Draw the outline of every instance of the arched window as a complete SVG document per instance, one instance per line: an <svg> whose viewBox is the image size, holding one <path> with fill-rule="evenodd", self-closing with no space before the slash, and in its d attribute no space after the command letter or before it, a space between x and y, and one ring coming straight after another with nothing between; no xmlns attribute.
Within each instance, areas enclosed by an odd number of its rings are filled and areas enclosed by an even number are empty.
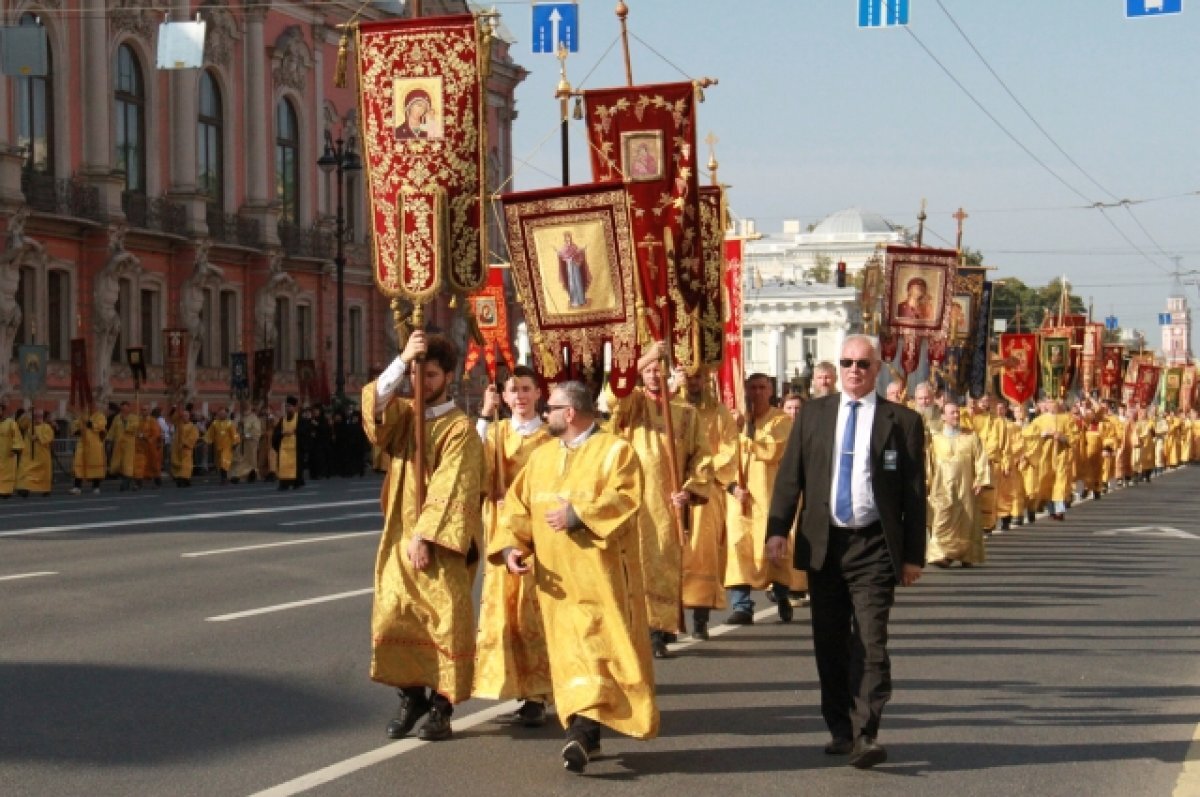
<svg viewBox="0 0 1200 797"><path fill-rule="evenodd" d="M197 138L197 188L199 193L206 196L209 205L223 209L223 112L220 90L210 71L201 72Z"/></svg>
<svg viewBox="0 0 1200 797"><path fill-rule="evenodd" d="M276 115L276 136L275 159L276 198L281 208L281 221L296 225L298 218L299 170L298 152L299 148L299 133L296 112L291 102L284 97L277 102Z"/></svg>
<svg viewBox="0 0 1200 797"><path fill-rule="evenodd" d="M15 77L16 98L17 146L25 150L25 169L33 173L52 175L54 171L53 154L53 101L51 76L53 72L52 54L47 51L47 76ZM20 26L39 26L37 19L33 14L25 13L20 20Z"/></svg>
<svg viewBox="0 0 1200 797"><path fill-rule="evenodd" d="M129 45L120 45L117 56L115 104L116 135L115 139L116 157L116 168L125 174L125 191L145 194L146 188L145 110L146 98L142 71L136 55Z"/></svg>

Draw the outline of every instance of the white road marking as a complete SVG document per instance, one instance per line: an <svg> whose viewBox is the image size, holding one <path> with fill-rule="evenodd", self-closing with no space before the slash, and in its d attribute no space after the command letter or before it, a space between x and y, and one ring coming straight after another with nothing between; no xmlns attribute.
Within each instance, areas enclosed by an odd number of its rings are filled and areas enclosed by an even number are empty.
<svg viewBox="0 0 1200 797"><path fill-rule="evenodd" d="M20 536L81 530L148 525L168 523L182 523L201 520L226 519L232 517L266 515L278 513L357 506L378 503L373 499L362 499L336 502L301 504L286 506L257 508L193 514L170 517L141 518L66 525L35 527L11 531L0 532L0 537Z"/></svg>
<svg viewBox="0 0 1200 797"><path fill-rule="evenodd" d="M329 595L260 608L206 618L210 622L221 622L242 619L248 617L288 610L295 608L369 594L373 592L373 588L357 590Z"/></svg>
<svg viewBox="0 0 1200 797"><path fill-rule="evenodd" d="M215 500L213 496L202 499L197 499L182 501L163 502L162 506L167 507L174 507L201 504L210 504ZM240 496L236 496L225 494L219 499L223 501L231 500L235 501L262 500L265 496L262 494L255 494Z"/></svg>
<svg viewBox="0 0 1200 797"><path fill-rule="evenodd" d="M42 572L36 572L4 576L0 576L0 581L7 581L24 579L48 576L58 575L58 572L52 571L44 571Z"/></svg>
<svg viewBox="0 0 1200 797"><path fill-rule="evenodd" d="M37 516L68 514L91 513L99 511L109 510L117 508L115 505L90 506L86 508L80 508L63 510L45 509L39 511L33 512L0 514L0 520L5 520L18 517Z"/></svg>
<svg viewBox="0 0 1200 797"><path fill-rule="evenodd" d="M351 514L299 521L284 522L277 524L281 526L293 526L308 525L328 522L337 520L354 519L368 517L373 517L382 520L382 514L378 511L374 512Z"/></svg>
<svg viewBox="0 0 1200 797"><path fill-rule="evenodd" d="M250 797L290 797L310 790L376 764L392 759L428 744L416 738L406 738L354 757L339 762L254 794ZM517 701L508 701L471 714L461 719L455 719L453 723L455 730L466 730L514 711L518 706ZM723 624L710 629L710 637L720 636L745 627ZM773 607L757 612L754 616L756 621L763 620L778 611ZM679 650L697 644L698 640L687 640L670 646L672 650Z"/></svg>
<svg viewBox="0 0 1200 797"><path fill-rule="evenodd" d="M1184 758L1183 767L1175 786L1172 797L1200 797L1200 725L1196 725L1189 749Z"/></svg>
<svg viewBox="0 0 1200 797"><path fill-rule="evenodd" d="M372 531L356 532L333 535L292 540L219 549L185 553L181 554L181 558L195 558L222 554L256 550L344 539L369 535L378 536L380 531Z"/></svg>

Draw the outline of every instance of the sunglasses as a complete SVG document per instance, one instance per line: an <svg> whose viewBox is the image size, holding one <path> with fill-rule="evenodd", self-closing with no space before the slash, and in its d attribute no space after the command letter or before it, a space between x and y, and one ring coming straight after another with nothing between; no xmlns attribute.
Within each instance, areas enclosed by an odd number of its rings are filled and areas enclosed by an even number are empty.
<svg viewBox="0 0 1200 797"><path fill-rule="evenodd" d="M869 370L872 365L872 361L867 359L853 359L846 358L839 360L840 367L844 369L849 369L854 366L861 370Z"/></svg>

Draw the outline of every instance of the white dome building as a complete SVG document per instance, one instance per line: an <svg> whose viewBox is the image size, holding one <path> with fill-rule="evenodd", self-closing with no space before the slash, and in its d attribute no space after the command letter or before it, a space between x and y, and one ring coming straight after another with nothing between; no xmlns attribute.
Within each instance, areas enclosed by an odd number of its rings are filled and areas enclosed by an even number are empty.
<svg viewBox="0 0 1200 797"><path fill-rule="evenodd" d="M775 278L800 281L810 277L812 269L819 265L828 266L832 275L838 261L846 262L848 275L856 274L880 246L910 243L911 237L906 229L892 224L878 214L857 208L848 208L831 214L812 227L811 231L804 231L799 220L784 220L782 233L768 235L746 243L746 264L751 274L756 268L763 279ZM753 230L753 222L749 221L746 226Z"/></svg>

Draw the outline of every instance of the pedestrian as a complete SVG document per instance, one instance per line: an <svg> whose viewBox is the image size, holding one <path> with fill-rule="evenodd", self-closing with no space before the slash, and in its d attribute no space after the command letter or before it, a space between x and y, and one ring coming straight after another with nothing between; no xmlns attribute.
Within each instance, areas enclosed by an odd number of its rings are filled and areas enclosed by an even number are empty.
<svg viewBox="0 0 1200 797"><path fill-rule="evenodd" d="M919 580L925 559L926 511L924 428L918 413L876 396L875 387L881 364L875 339L854 334L844 341L839 362L842 392L806 402L792 430L775 485L768 524L768 555L778 560L787 557L789 536L801 499L804 503L795 544L794 566L807 569L815 655L821 689L821 711L832 737L825 747L827 755L848 755L853 766L864 769L886 761L886 751L877 741L882 711L892 692L890 659L887 650L887 626L897 583L908 587Z"/></svg>
<svg viewBox="0 0 1200 797"><path fill-rule="evenodd" d="M47 497L51 494L52 472L51 445L54 439L54 428L45 421L44 411L35 407L32 411L31 425L25 434L25 446L21 457L16 486L18 494L25 499L31 493L37 493Z"/></svg>
<svg viewBox="0 0 1200 797"><path fill-rule="evenodd" d="M11 498L16 486L20 456L25 446L24 437L17 423L14 419L6 417L6 404L0 399L0 499L6 499Z"/></svg>
<svg viewBox="0 0 1200 797"><path fill-rule="evenodd" d="M931 534L927 552L930 564L944 568L956 561L967 567L983 564L985 558L981 498L982 490L991 482L993 472L984 443L976 433L963 431L960 427L960 406L947 401L943 407L943 422L941 431L933 435L928 456L928 499ZM977 423L987 416L976 416Z"/></svg>
<svg viewBox="0 0 1200 797"><path fill-rule="evenodd" d="M302 465L309 435L307 420L300 417L298 410L299 403L297 397L290 395L285 398L285 412L275 425L272 435L272 446L277 455L278 490L299 489L305 485Z"/></svg>
<svg viewBox="0 0 1200 797"><path fill-rule="evenodd" d="M85 481L91 481L93 494L99 494L101 482L105 477L106 462L104 440L108 426L107 417L99 411L88 412L82 409L71 425L71 434L80 437L76 445L73 462L74 485L70 491L71 495L81 495Z"/></svg>

